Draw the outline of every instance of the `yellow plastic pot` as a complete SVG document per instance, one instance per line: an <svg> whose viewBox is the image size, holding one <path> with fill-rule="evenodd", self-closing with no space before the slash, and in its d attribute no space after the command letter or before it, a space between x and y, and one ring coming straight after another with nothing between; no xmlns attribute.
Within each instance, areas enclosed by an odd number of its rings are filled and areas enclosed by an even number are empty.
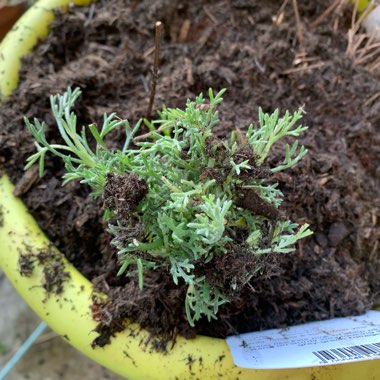
<svg viewBox="0 0 380 380"><path fill-rule="evenodd" d="M70 280L64 284L64 292L59 296L52 295L47 296L41 285L43 278L43 268L37 265L31 277L20 276L18 262L20 254L31 251L35 253L47 246L49 242L21 201L13 196L13 186L5 174L0 172L0 266L14 286L29 305L54 330L80 351L100 364L131 380L136 379L241 379L261 380L270 379L335 379L355 380L360 379L380 379L380 361L376 360L323 367L280 370L254 370L235 367L225 340L201 336L189 341L179 337L173 349L166 354L151 352L142 344L148 337L148 333L132 323L125 332L120 333L104 348L91 348L91 342L97 336L93 331L96 325L90 312L92 285L71 264L65 262L66 269L70 274ZM50 9L67 4L70 0L41 0L26 13L0 46L0 88L3 95L8 95L17 85L20 58L29 51L36 42L37 38L46 34L49 22L54 18ZM88 1L78 0L77 4L84 4Z"/></svg>

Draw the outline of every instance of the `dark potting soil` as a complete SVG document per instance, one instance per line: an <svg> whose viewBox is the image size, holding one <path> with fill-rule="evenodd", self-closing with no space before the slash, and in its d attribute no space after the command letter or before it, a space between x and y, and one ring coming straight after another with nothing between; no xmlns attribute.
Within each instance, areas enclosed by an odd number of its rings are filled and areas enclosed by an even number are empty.
<svg viewBox="0 0 380 380"><path fill-rule="evenodd" d="M70 274L65 269L63 257L65 256L62 253L55 251L51 245L45 249L40 251L36 255L31 247L25 247L28 252L26 252L20 255L19 261L20 275L27 277L33 274L35 265L43 265L43 275L44 279L41 285L46 291L48 296L50 293L61 294L64 289L64 283L70 278Z"/></svg>
<svg viewBox="0 0 380 380"><path fill-rule="evenodd" d="M347 35L352 9L341 6L314 27L313 23L328 8L330 1L298 0L307 66L296 61L301 49L291 2L280 12L281 2L250 0L222 1L138 1L114 0L94 4L87 8L71 8L68 14L58 16L49 35L24 61L19 89L0 107L0 161L17 185L17 191L50 239L80 271L111 296L106 303L95 299L92 312L98 323L99 338L93 343L103 346L114 333L125 328L124 317L129 317L150 330L158 348L178 333L190 338L198 333L222 337L235 333L295 324L315 320L361 313L379 302L380 284L379 236L380 204L379 184L380 150L380 82L374 58L361 64L347 53ZM114 112L133 123L146 114L149 101L148 86L153 59L154 24L157 19L165 24L155 107L183 107L187 98L192 98L211 87L215 89L228 88L220 111L219 136L227 135L234 128L243 129L256 120L259 105L268 113L276 109L294 111L304 104L306 112L303 122L310 127L300 140L310 151L296 168L275 175L286 198L279 211L296 222L310 224L315 234L298 244L296 254L274 255L262 259L265 270L250 282L236 299L220 308L217 322L201 321L194 329L189 326L184 315L185 287L175 287L167 272L146 272L143 291L139 291L136 277L116 277L118 268L115 251L109 246L110 238L102 221L102 203L89 197L89 189L74 182L61 188L63 165L58 159L50 157L46 160L47 170L41 180L35 170L25 173L23 169L26 159L34 150L33 142L22 121L23 116L43 118L48 126L47 137L50 142L59 139L50 110L48 95L65 91L68 85L81 87L83 93L76 108L80 124L100 123L104 112ZM276 146L268 162L275 165L281 158L285 143ZM120 148L123 134L115 131L111 144ZM222 259L216 265L220 270L231 267L231 262Z"/></svg>

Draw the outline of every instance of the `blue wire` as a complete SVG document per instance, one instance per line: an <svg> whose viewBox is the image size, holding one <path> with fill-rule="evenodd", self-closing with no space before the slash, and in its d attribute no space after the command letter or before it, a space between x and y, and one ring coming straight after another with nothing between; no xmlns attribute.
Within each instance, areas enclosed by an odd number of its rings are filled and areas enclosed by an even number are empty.
<svg viewBox="0 0 380 380"><path fill-rule="evenodd" d="M5 365L1 370L0 368L0 380L3 380L17 363L19 361L20 361L23 356L31 347L35 341L39 336L45 329L48 325L46 323L42 321L38 326L12 357Z"/></svg>

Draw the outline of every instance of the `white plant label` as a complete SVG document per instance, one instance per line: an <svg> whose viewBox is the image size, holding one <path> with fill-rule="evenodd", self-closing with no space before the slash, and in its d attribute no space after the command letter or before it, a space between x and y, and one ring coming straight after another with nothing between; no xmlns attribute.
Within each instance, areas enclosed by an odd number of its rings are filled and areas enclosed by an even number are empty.
<svg viewBox="0 0 380 380"><path fill-rule="evenodd" d="M365 314L355 317L337 318L319 322L313 322L284 329L275 329L227 337L227 343L231 351L234 362L238 367L261 369L278 369L319 366L353 362L380 358L380 311L369 311Z"/></svg>

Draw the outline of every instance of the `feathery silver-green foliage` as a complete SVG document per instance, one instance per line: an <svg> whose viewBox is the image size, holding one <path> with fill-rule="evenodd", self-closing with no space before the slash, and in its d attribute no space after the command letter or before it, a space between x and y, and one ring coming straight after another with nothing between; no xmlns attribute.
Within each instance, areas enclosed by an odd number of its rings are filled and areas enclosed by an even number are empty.
<svg viewBox="0 0 380 380"><path fill-rule="evenodd" d="M273 144L284 136L298 137L306 128L296 124L302 115L302 110L280 117L277 109L271 116L259 109L259 127L249 126L245 139L255 156L255 163L248 159L241 161L236 158L241 146L236 136L227 141L220 141L213 146L210 142L213 137L213 128L218 122L217 106L222 100L223 90L216 95L209 89L209 103L200 94L195 101L187 100L186 110L165 108L159 114L160 119L145 124L151 129L150 141L136 143L139 149L130 149L130 143L141 125L141 121L132 129L126 120L118 120L114 114L105 115L103 125L99 131L95 124L78 131L76 117L71 108L80 94L80 89L68 89L65 95L51 96L51 106L64 143L50 145L45 136L45 124L35 119L33 123L25 119L26 124L36 141L37 152L28 159L27 169L39 160L41 176L44 169L45 154L50 152L63 159L67 172L64 176L64 184L76 179L92 187L94 196L102 195L109 173L134 173L147 183L149 190L129 220L112 221L116 214L109 210L106 215L111 215L109 229L114 236L113 245L117 248L121 265L120 272L137 273L140 287L144 287L144 270L162 268L169 270L175 284L184 283L188 285L185 303L186 315L191 326L201 317L216 318L219 306L228 301L225 289L217 284L211 284L198 268L211 262L217 255L227 255L239 229L243 228L248 231L243 248L253 255L293 252L296 241L311 234L307 224L301 226L286 220L268 220L267 216L258 214L240 206L236 196L239 189L253 189L263 202L276 208L281 204L282 194L275 184L269 184L266 179L247 175L264 162ZM291 146L286 146L284 161L270 171L276 172L293 166L308 152L296 142ZM120 150L114 151L107 149L104 139L113 129L124 126L126 134L126 142ZM256 268L245 274L243 281L232 278L229 290L239 291L260 268ZM137 224L143 229L143 237L137 238L124 232ZM205 170L223 171L222 180L205 175ZM87 137L88 133L96 142L96 147L91 149Z"/></svg>

